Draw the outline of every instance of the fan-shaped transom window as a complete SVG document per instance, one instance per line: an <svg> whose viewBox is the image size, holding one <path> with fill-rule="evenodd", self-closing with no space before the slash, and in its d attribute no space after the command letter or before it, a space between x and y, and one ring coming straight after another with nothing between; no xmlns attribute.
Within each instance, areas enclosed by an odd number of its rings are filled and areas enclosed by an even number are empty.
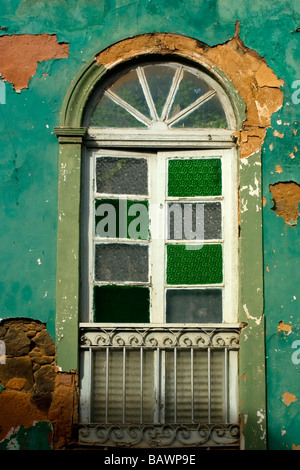
<svg viewBox="0 0 300 470"><path fill-rule="evenodd" d="M159 130L193 128L230 128L230 119L227 108L227 98L219 84L198 69L178 63L163 63L157 62L133 67L111 82L94 99L89 125L93 127L110 128L135 128Z"/></svg>

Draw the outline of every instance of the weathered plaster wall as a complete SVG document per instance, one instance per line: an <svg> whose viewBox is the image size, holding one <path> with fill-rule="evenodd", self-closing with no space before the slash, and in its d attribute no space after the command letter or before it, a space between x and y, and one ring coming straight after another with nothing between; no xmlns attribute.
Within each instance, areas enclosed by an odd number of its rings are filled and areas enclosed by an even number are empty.
<svg viewBox="0 0 300 470"><path fill-rule="evenodd" d="M24 319L3 320L0 324L0 339L5 345L5 358L0 364L0 450L20 449L25 450L32 450L36 448L47 449L61 449L71 442L72 434L72 426L77 420L77 376L75 372L64 373L58 370L55 363L56 355L54 342L46 330L46 326L42 322Z"/></svg>
<svg viewBox="0 0 300 470"><path fill-rule="evenodd" d="M268 440L270 449L295 449L300 445L298 429L300 417L299 362L299 278L299 224L297 220L298 195L300 180L299 158L300 72L299 64L300 6L297 0L276 0L272 2L224 0L131 0L71 1L55 0L49 3L42 0L0 0L0 73L5 81L1 83L0 116L1 147L0 166L0 216L2 224L0 262L2 275L0 280L1 318L30 318L45 323L51 338L55 337L55 306L58 144L52 128L59 124L59 114L66 91L72 79L85 62L114 43L135 35L155 32L180 34L191 37L209 46L205 53L224 67L225 51L233 54L240 45L236 38L235 22L239 22L239 39L247 50L254 51L258 56L247 54L241 59L240 87L245 81L244 61L249 60L249 74L255 69L256 89L251 90L252 96L257 96L260 106L252 109L252 119L245 123L241 140L247 157L262 145L264 270L264 310L266 321L268 420ZM31 389L20 388L21 383L10 378L1 391L0 399L14 393L33 395ZM56 419L49 418L49 411L37 410L39 426L46 436ZM15 422L20 434L33 432L31 421ZM273 101L275 96L275 112L266 115L260 103ZM8 53L13 75L8 71L6 57ZM18 50L7 48L18 43ZM280 89L283 93L283 101L280 105ZM223 71L230 77L230 67ZM45 440L35 446L46 446ZM54 385L52 400L56 390Z"/></svg>

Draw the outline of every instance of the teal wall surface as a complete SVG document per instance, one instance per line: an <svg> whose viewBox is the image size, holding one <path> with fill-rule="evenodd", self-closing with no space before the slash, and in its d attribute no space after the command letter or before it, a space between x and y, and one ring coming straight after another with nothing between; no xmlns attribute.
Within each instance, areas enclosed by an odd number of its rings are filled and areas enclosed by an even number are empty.
<svg viewBox="0 0 300 470"><path fill-rule="evenodd" d="M57 42L70 44L68 57L41 61L27 87L17 93L9 81L2 82L0 93L0 124L1 142L0 165L0 218L2 226L0 260L1 271L0 288L0 319L15 317L29 317L46 322L50 335L55 336L55 305L57 217L58 143L53 128L59 125L59 116L65 94L74 76L91 57L115 42L140 34L155 32L170 32L192 37L211 46L224 43L234 36L236 22L240 21L240 37L245 46L257 52L284 82L282 89L284 96L283 106L273 116L262 148L262 184L265 201L263 214L264 264L264 310L266 321L266 348L268 415L268 449L291 449L300 446L299 424L300 420L300 355L296 354L299 348L300 254L299 224L290 225L275 213L269 186L279 182L300 182L299 156L300 88L300 0L239 0L51 0L0 0L0 36L49 34L57 36ZM291 327L285 330L278 328L280 322ZM280 133L280 137L274 136L276 130Z"/></svg>

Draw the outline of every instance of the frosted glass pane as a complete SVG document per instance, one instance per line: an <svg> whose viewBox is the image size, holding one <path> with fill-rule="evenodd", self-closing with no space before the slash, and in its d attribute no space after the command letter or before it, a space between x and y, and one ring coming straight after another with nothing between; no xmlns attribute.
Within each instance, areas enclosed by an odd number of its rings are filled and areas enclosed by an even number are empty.
<svg viewBox="0 0 300 470"><path fill-rule="evenodd" d="M110 238L148 239L149 237L148 201L138 201L123 199L97 199L95 202L95 235L99 237Z"/></svg>
<svg viewBox="0 0 300 470"><path fill-rule="evenodd" d="M223 278L222 245L216 244L210 245L167 245L167 283L175 285L185 284L189 285L198 284L217 284L222 282Z"/></svg>
<svg viewBox="0 0 300 470"><path fill-rule="evenodd" d="M168 204L168 239L183 240L197 240L220 239L222 235L221 218L221 203L193 203L189 202L183 203L173 202Z"/></svg>
<svg viewBox="0 0 300 470"><path fill-rule="evenodd" d="M175 74L175 68L162 65L151 65L149 66L145 66L144 69L145 74L156 109L158 116L161 116L162 111L172 85L172 81Z"/></svg>
<svg viewBox="0 0 300 470"><path fill-rule="evenodd" d="M202 104L190 113L178 121L177 121L170 127L181 128L227 128L227 119L219 98L215 95L210 99Z"/></svg>
<svg viewBox="0 0 300 470"><path fill-rule="evenodd" d="M127 128L147 128L144 124L136 119L125 109L116 103L107 96L103 95L99 102L95 108L91 119L90 126L95 127L99 127L104 128L104 127Z"/></svg>
<svg viewBox="0 0 300 470"><path fill-rule="evenodd" d="M117 80L109 89L110 90L132 106L146 116L150 117L150 113L143 91L140 83L138 78L136 70L133 70L128 73L122 77Z"/></svg>
<svg viewBox="0 0 300 470"><path fill-rule="evenodd" d="M223 423L225 419L225 404L224 399L225 393L224 355L224 351L217 351L211 350L210 371L210 378L208 375L208 357L207 350L200 350L194 349L193 366L193 376L191 364L192 360L190 350L181 350L177 349L176 360L176 388L175 383L174 351L166 351L166 379L165 406L166 422L170 423L175 422L175 402L177 414L176 422L184 423L191 422L193 408L194 414L194 422L208 422L210 414L210 422L215 423ZM210 386L210 400L208 399L209 391ZM191 391L192 387L193 382L193 396ZM176 393L176 402L175 399L175 391Z"/></svg>
<svg viewBox="0 0 300 470"><path fill-rule="evenodd" d="M211 88L205 81L193 74L187 71L185 71L177 92L172 106L169 114L168 118L171 118L175 116L181 111L190 105L203 95L208 92Z"/></svg>
<svg viewBox="0 0 300 470"><path fill-rule="evenodd" d="M217 158L207 159L194 159L175 159L169 160L168 173L168 195L172 197L185 197L208 196L216 196L222 194L222 179L221 160Z"/></svg>
<svg viewBox="0 0 300 470"><path fill-rule="evenodd" d="M113 322L118 323L148 323L150 316L149 310L150 308L150 295L149 288L140 286L94 286L94 322L109 323Z"/></svg>
<svg viewBox="0 0 300 470"><path fill-rule="evenodd" d="M105 423L107 413L107 422L119 424L123 422L123 349L110 349L107 363L106 349L103 350L95 351L93 355L93 372L92 376L93 380L92 393L92 422ZM125 400L124 415L126 423L139 423L142 416L143 423L153 422L154 416L154 355L153 351L144 351L142 362L143 375L140 374L141 366L141 362L140 349L135 350L127 350L125 358ZM108 367L108 383L106 384L106 371ZM143 386L142 398L140 392L141 382ZM106 385L108 392L106 402ZM141 403L143 408L141 416Z"/></svg>
<svg viewBox="0 0 300 470"><path fill-rule="evenodd" d="M208 289L204 290L198 289L168 289L166 293L166 321L172 323L215 323L222 322L222 289Z"/></svg>
<svg viewBox="0 0 300 470"><path fill-rule="evenodd" d="M142 195L148 195L148 173L147 160L142 158L110 157L104 156L96 158L96 191L99 193L120 194L133 195L131 194Z"/></svg>
<svg viewBox="0 0 300 470"><path fill-rule="evenodd" d="M106 243L108 244L97 244L95 247L95 281L118 282L148 282L148 246L128 244Z"/></svg>

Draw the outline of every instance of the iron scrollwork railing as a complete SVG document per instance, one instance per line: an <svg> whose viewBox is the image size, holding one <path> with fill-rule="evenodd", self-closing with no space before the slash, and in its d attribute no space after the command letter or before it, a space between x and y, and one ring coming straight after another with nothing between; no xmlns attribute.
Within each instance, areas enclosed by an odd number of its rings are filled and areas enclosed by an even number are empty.
<svg viewBox="0 0 300 470"><path fill-rule="evenodd" d="M88 444L146 447L151 446L159 447L188 446L239 446L239 427L237 423L237 356L239 348L239 328L220 327L202 328L152 326L150 327L127 327L83 328L81 332L82 367L86 369L83 375L81 390L82 413L79 429L80 442Z"/></svg>

